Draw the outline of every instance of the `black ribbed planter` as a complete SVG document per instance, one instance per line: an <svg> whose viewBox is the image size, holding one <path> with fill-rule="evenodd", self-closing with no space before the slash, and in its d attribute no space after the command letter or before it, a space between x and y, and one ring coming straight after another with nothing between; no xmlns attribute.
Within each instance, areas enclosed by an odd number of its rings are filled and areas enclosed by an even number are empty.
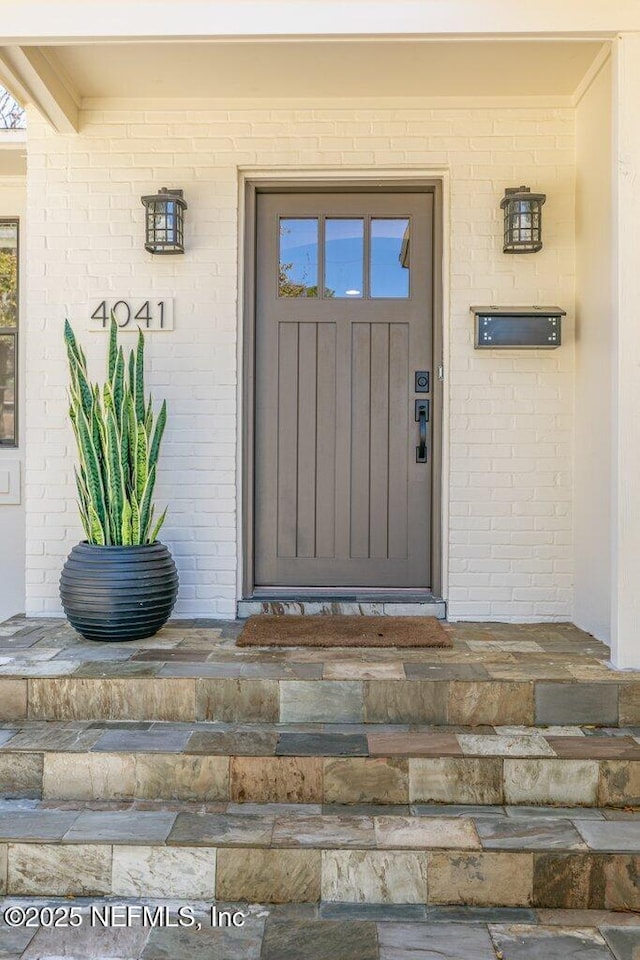
<svg viewBox="0 0 640 960"><path fill-rule="evenodd" d="M151 637L167 622L176 601L178 590L178 574L168 547L158 542L140 546L97 546L85 542L75 545L64 566L60 581L60 595L65 613L70 623L81 635L90 640L120 642Z"/></svg>

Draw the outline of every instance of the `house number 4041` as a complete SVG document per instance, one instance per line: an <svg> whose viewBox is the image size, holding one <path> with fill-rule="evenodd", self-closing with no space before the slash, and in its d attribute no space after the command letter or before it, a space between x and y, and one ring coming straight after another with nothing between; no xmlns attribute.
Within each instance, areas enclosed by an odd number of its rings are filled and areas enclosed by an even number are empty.
<svg viewBox="0 0 640 960"><path fill-rule="evenodd" d="M111 315L113 315L119 328L124 331L131 330L135 332L139 327L145 332L161 332L173 330L173 301L170 297L161 300L149 299L102 298L89 304L91 329L98 331L108 331Z"/></svg>

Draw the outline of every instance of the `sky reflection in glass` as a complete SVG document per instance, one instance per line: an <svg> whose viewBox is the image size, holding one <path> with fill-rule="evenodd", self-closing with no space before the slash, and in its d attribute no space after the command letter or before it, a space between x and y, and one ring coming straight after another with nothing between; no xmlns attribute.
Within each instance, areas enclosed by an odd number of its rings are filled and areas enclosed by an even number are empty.
<svg viewBox="0 0 640 960"><path fill-rule="evenodd" d="M328 218L325 223L325 296L355 299L363 297L364 249L364 219L356 219Z"/></svg>
<svg viewBox="0 0 640 960"><path fill-rule="evenodd" d="M370 286L370 296L374 298L409 298L409 219L372 218L371 223Z"/></svg>
<svg viewBox="0 0 640 960"><path fill-rule="evenodd" d="M317 218L280 218L279 296L292 297L318 297L318 222Z"/></svg>

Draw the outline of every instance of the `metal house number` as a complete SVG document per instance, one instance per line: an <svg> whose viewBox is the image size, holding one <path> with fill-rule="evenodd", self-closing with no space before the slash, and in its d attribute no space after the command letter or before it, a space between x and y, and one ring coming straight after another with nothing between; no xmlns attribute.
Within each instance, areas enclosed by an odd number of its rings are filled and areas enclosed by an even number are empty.
<svg viewBox="0 0 640 960"><path fill-rule="evenodd" d="M137 331L138 327L145 332L161 332L173 330L173 298L159 300L151 299L105 299L94 301L89 305L91 324L91 329L98 331L104 331L108 330L111 314L115 317L118 327L124 331L128 330Z"/></svg>

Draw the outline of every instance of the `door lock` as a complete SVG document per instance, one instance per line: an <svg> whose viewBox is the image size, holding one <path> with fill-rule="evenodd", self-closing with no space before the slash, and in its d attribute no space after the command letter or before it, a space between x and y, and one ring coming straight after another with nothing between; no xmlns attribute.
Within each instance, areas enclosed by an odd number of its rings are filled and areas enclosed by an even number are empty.
<svg viewBox="0 0 640 960"><path fill-rule="evenodd" d="M414 391L417 393L428 393L430 389L430 376L429 371L424 371L415 371Z"/></svg>

